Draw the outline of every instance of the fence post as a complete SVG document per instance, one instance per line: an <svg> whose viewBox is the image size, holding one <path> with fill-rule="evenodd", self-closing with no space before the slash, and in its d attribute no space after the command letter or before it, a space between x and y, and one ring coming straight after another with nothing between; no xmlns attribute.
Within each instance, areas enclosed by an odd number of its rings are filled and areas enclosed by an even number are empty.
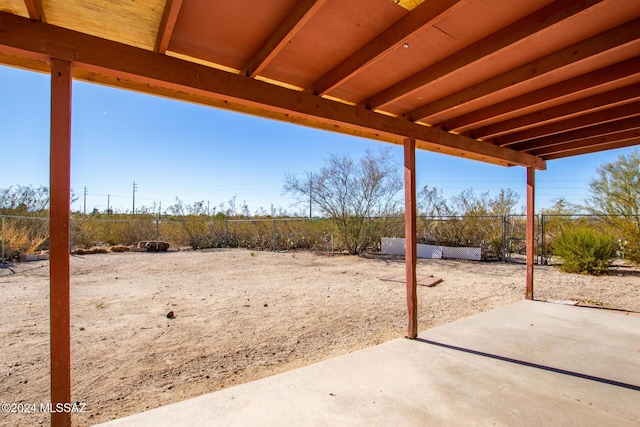
<svg viewBox="0 0 640 427"><path fill-rule="evenodd" d="M276 218L272 219L272 252L276 251L275 250L276 229L276 223L275 219Z"/></svg>
<svg viewBox="0 0 640 427"><path fill-rule="evenodd" d="M333 255L335 252L334 242L335 238L335 220L332 220L331 222L332 226L331 245L331 254Z"/></svg>
<svg viewBox="0 0 640 427"><path fill-rule="evenodd" d="M540 265L546 264L545 263L545 215L543 212L540 217L540 232L541 236L540 240L541 244L540 254Z"/></svg>
<svg viewBox="0 0 640 427"><path fill-rule="evenodd" d="M159 252L159 234L160 216L160 211L159 209L158 214L156 221L156 252Z"/></svg>
<svg viewBox="0 0 640 427"><path fill-rule="evenodd" d="M507 214L503 214L502 219L502 247L501 260L503 263L506 262L507 239L507 224L508 226Z"/></svg>
<svg viewBox="0 0 640 427"><path fill-rule="evenodd" d="M5 218L6 217L2 216L2 239L1 237L2 243L2 256L1 261L2 259L2 264L5 264Z"/></svg>
<svg viewBox="0 0 640 427"><path fill-rule="evenodd" d="M228 220L226 219L224 219L224 247L227 248L228 246Z"/></svg>

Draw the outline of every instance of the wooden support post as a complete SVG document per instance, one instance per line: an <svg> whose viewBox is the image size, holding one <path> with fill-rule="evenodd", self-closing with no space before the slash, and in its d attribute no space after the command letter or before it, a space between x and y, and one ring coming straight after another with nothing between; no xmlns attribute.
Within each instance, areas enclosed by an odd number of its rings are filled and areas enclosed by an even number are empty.
<svg viewBox="0 0 640 427"><path fill-rule="evenodd" d="M527 167L527 194L526 217L526 299L533 300L534 261L535 241L535 208L534 204L535 188L535 169L531 167Z"/></svg>
<svg viewBox="0 0 640 427"><path fill-rule="evenodd" d="M416 187L415 164L415 139L408 138L404 140L404 163L405 191L405 240L406 248L405 253L406 275L406 284L408 315L408 332L407 337L412 339L416 338L418 333L417 310L417 279L416 275L417 257L416 226Z"/></svg>
<svg viewBox="0 0 640 427"><path fill-rule="evenodd" d="M51 402L55 408L57 404L71 403L71 351L70 316L70 178L72 63L64 60L51 59L51 119L50 152L50 338L51 372ZM71 426L71 412L52 412L51 417L51 425L55 427L62 426Z"/></svg>

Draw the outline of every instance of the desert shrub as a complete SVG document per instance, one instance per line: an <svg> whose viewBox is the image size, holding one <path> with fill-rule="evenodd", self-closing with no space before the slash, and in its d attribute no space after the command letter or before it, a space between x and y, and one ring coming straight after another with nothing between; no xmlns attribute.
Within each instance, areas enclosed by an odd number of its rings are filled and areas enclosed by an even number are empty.
<svg viewBox="0 0 640 427"><path fill-rule="evenodd" d="M72 228L72 247L89 248L95 246L135 245L142 240L156 240L156 232L155 217L148 215L138 215L134 218L124 215L99 215L83 216L77 215L72 218L71 224Z"/></svg>
<svg viewBox="0 0 640 427"><path fill-rule="evenodd" d="M619 255L623 258L636 264L640 264L640 231L636 217L622 216L607 216L602 218L601 224L608 232L612 236L617 239Z"/></svg>
<svg viewBox="0 0 640 427"><path fill-rule="evenodd" d="M2 231L5 257L9 259L16 258L23 253L33 253L43 250L47 250L49 245L49 229L48 222L49 192L47 187L17 186L5 188L0 188L0 215L5 216L2 225Z"/></svg>
<svg viewBox="0 0 640 427"><path fill-rule="evenodd" d="M610 237L589 227L578 227L578 228L566 230L556 239L553 245L554 254L560 256L564 262L560 267L564 272L579 273L584 273L594 275L598 275L606 273L610 262L616 255L616 246Z"/></svg>
<svg viewBox="0 0 640 427"><path fill-rule="evenodd" d="M276 221L275 226L276 234L275 245L278 250L307 249L311 249L314 241L318 239L317 235L314 236L314 228L309 222L311 221L299 220L293 220L289 221Z"/></svg>
<svg viewBox="0 0 640 427"><path fill-rule="evenodd" d="M101 237L105 234L103 233L104 224L94 220L75 218L71 220L72 240L72 247L78 247L87 249L100 244Z"/></svg>
<svg viewBox="0 0 640 427"><path fill-rule="evenodd" d="M6 217L3 222L4 226L2 233L4 240L4 253L6 259L13 259L24 253L34 253L48 249L49 241L49 234L48 221L38 218L16 217Z"/></svg>
<svg viewBox="0 0 640 427"><path fill-rule="evenodd" d="M215 248L224 246L224 221L216 220L208 220L204 218L193 215L164 219L160 228L164 238L177 247L188 246L195 250L200 249Z"/></svg>

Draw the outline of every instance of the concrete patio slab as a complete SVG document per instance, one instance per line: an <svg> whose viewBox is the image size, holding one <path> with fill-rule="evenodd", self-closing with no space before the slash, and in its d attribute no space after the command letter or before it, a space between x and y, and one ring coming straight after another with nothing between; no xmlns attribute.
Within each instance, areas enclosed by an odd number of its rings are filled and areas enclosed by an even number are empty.
<svg viewBox="0 0 640 427"><path fill-rule="evenodd" d="M101 426L287 426L373 426L478 425L529 426L550 425L563 426L640 426L640 318L609 313L605 311L550 303L524 301L423 332L417 340L398 339L380 345L281 374L106 423Z"/></svg>

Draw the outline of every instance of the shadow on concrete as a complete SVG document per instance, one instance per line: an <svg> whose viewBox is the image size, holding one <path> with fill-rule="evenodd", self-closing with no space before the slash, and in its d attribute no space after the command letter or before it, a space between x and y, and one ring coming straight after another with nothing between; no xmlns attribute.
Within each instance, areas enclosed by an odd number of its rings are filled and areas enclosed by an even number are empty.
<svg viewBox="0 0 640 427"><path fill-rule="evenodd" d="M507 362L542 370L584 379L633 390L640 391L640 386L581 373L566 370L506 357L470 349L429 340L421 338L415 338L414 341L458 351Z"/></svg>

